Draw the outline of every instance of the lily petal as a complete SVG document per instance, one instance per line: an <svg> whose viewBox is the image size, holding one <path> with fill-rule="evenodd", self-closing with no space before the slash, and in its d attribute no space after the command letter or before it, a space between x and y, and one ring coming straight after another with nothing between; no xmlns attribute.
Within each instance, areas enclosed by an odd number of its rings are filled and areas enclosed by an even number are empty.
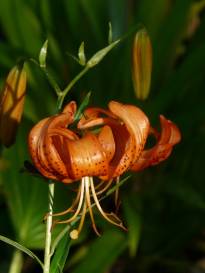
<svg viewBox="0 0 205 273"><path fill-rule="evenodd" d="M51 172L45 169L43 165L42 167L41 161L39 160L38 153L38 147L39 139L41 135L41 132L44 127L50 120L50 118L45 118L35 125L30 132L28 138L28 145L30 154L33 162L37 169L46 177L50 179L57 179L57 177Z"/></svg>
<svg viewBox="0 0 205 273"><path fill-rule="evenodd" d="M126 127L129 132L134 138L135 143L133 148L134 150L133 162L135 162L139 157L143 149L148 135L149 129L149 121L147 117L139 108L132 105L125 105L115 101L110 101L109 106L110 111L123 121Z"/></svg>
<svg viewBox="0 0 205 273"><path fill-rule="evenodd" d="M163 161L167 159L170 155L172 151L174 145L181 141L181 134L177 126L172 122L161 115L160 117L160 121L162 130L157 143L153 148L143 151L140 157L134 164L130 169L133 171L138 171L148 167L151 166L158 164Z"/></svg>
<svg viewBox="0 0 205 273"><path fill-rule="evenodd" d="M67 159L69 158L71 169L71 173L72 173L71 177L73 180L77 180L83 177L88 176L98 176L107 174L108 170L108 162L105 153L103 152L99 142L96 136L89 132L82 138L76 141L65 141L64 146L64 150L67 151Z"/></svg>
<svg viewBox="0 0 205 273"><path fill-rule="evenodd" d="M45 119L41 121L33 127L29 135L28 140L29 148L32 159L35 165L43 175L49 178L49 179L62 180L62 176L67 174L65 170L64 165L61 160L57 152L54 148L51 137L49 137L49 132L54 128L66 128L69 124L73 122L76 109L76 105L75 102L70 102L64 109L63 114L58 115Z"/></svg>

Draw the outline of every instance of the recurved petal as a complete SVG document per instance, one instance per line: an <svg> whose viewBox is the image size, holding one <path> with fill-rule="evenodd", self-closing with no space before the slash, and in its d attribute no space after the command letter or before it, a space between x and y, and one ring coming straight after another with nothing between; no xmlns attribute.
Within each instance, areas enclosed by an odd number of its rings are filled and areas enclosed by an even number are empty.
<svg viewBox="0 0 205 273"><path fill-rule="evenodd" d="M138 171L150 166L158 164L163 161L167 159L170 155L172 151L174 145L181 141L181 134L177 126L172 122L161 115L160 117L161 129L161 133L159 138L156 144L153 148L143 151L139 159L135 162L133 166L131 166L131 170L136 171Z"/></svg>
<svg viewBox="0 0 205 273"><path fill-rule="evenodd" d="M29 143L29 148L32 159L35 165L43 175L47 177L52 179L61 180L65 177L68 184L69 176L67 170L63 161L62 160L56 147L62 146L62 137L57 137L53 130L63 130L70 132L65 128L73 122L76 109L76 105L75 102L70 102L64 109L63 113L43 120L34 126L29 135L28 141ZM58 144L60 140L61 145ZM72 136L75 134L73 132Z"/></svg>
<svg viewBox="0 0 205 273"><path fill-rule="evenodd" d="M119 118L125 125L130 134L134 139L134 142L133 147L134 153L132 162L134 163L139 157L144 147L149 131L150 125L149 126L149 121L147 117L139 108L132 105L126 105L115 101L111 101L109 104L109 108L111 112Z"/></svg>
<svg viewBox="0 0 205 273"><path fill-rule="evenodd" d="M171 121L167 119L162 115L160 115L160 122L162 130L160 140L159 140L161 145L162 144L168 142L170 143L168 144L174 145L181 141L181 135L180 131L176 125Z"/></svg>
<svg viewBox="0 0 205 273"><path fill-rule="evenodd" d="M70 183L71 181L70 176L70 172L71 168L69 162L69 158L66 157L66 153L64 149L64 142L67 140L78 140L78 138L76 134L70 130L65 128L53 128L48 131L50 132L46 134L45 143L45 148L48 160L50 164L55 171L57 173L63 177L64 177L65 183Z"/></svg>
<svg viewBox="0 0 205 273"><path fill-rule="evenodd" d="M46 118L42 120L35 125L30 132L28 138L28 146L30 154L31 157L33 162L36 167L42 174L44 176L50 179L57 179L57 177L50 171L46 169L48 168L44 168L44 163L43 166L41 160L39 160L39 151L38 147L39 143L39 139L45 126L49 123L51 118ZM44 155L40 157L44 157Z"/></svg>

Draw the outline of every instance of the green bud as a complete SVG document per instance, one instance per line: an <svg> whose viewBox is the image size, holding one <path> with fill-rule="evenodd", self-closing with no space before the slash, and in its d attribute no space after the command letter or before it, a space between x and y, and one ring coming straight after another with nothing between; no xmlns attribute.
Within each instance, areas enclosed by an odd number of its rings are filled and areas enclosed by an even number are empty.
<svg viewBox="0 0 205 273"><path fill-rule="evenodd" d="M40 51L39 56L39 61L40 67L45 68L46 66L47 48L48 50L48 40L46 40L43 45Z"/></svg>
<svg viewBox="0 0 205 273"><path fill-rule="evenodd" d="M83 67L86 63L86 58L84 48L84 42L82 42L79 48L78 53L79 62Z"/></svg>
<svg viewBox="0 0 205 273"><path fill-rule="evenodd" d="M106 47L100 50L90 58L90 59L87 63L87 67L91 68L95 66L110 52L120 41L120 40L121 39L117 40L112 43Z"/></svg>

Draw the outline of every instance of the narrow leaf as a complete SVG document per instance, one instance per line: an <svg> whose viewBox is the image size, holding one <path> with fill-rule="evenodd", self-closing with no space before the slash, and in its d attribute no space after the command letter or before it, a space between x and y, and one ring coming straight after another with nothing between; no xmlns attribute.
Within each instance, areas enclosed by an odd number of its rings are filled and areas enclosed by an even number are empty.
<svg viewBox="0 0 205 273"><path fill-rule="evenodd" d="M54 254L55 250L62 239L65 235L69 231L71 226L69 225L67 225L58 235L55 239L52 245L52 247L50 253L51 256Z"/></svg>
<svg viewBox="0 0 205 273"><path fill-rule="evenodd" d="M75 121L78 121L80 118L85 108L88 106L91 94L91 92L88 92L81 104L78 108L78 109L75 115Z"/></svg>
<svg viewBox="0 0 205 273"><path fill-rule="evenodd" d="M29 256L37 261L42 268L44 267L42 262L40 260L32 251L20 244L4 236L0 235L0 240L16 248L25 253Z"/></svg>
<svg viewBox="0 0 205 273"><path fill-rule="evenodd" d="M128 228L128 242L130 254L131 257L133 257L137 254L136 253L138 247L141 231L141 219L138 211L136 211L131 204L130 200L126 197L124 195L123 202L123 207L125 215Z"/></svg>
<svg viewBox="0 0 205 273"><path fill-rule="evenodd" d="M111 44L113 41L113 37L112 26L111 22L109 22L109 26L108 39L108 44Z"/></svg>
<svg viewBox="0 0 205 273"><path fill-rule="evenodd" d="M122 232L120 232L117 230L109 230L103 234L103 236L95 240L91 245L83 261L77 266L73 272L74 273L83 273L81 272L97 273L95 272L101 273L108 272L109 267L114 263L117 258L125 249L127 244Z"/></svg>
<svg viewBox="0 0 205 273"><path fill-rule="evenodd" d="M63 272L63 269L69 252L71 240L69 235L67 232L63 237L59 243L53 258L51 264L51 266L50 273L59 273Z"/></svg>

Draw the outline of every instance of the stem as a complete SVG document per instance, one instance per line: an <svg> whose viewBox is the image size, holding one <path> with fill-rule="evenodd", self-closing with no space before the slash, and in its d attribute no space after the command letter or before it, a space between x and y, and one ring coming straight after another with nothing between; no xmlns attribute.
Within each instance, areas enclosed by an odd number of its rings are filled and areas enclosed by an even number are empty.
<svg viewBox="0 0 205 273"><path fill-rule="evenodd" d="M57 106L58 104L58 109L59 111L62 107L63 102L65 97L77 81L91 68L87 66L85 66L85 68L77 75L59 95L58 97L58 101Z"/></svg>
<svg viewBox="0 0 205 273"><path fill-rule="evenodd" d="M44 262L44 269L43 273L49 273L50 269L50 262L51 254L50 256L51 244L52 226L52 221L53 207L54 191L54 187L55 187L54 183L50 183L49 185L48 210L48 215L46 225L46 234L45 245Z"/></svg>
<svg viewBox="0 0 205 273"><path fill-rule="evenodd" d="M58 96L60 95L62 91L61 90L57 83L51 75L50 75L45 67L40 66L40 67L45 74L50 84L53 88Z"/></svg>
<svg viewBox="0 0 205 273"><path fill-rule="evenodd" d="M13 256L10 267L9 272L10 273L20 273L22 271L23 263L23 255L21 251L19 250L15 250Z"/></svg>
<svg viewBox="0 0 205 273"><path fill-rule="evenodd" d="M40 65L39 64L35 59L31 58L28 60L38 66L45 75L48 81L51 86L55 91L57 95L57 96L61 96L60 95L62 92L59 86L53 77L51 76L46 68L47 67L44 67Z"/></svg>

